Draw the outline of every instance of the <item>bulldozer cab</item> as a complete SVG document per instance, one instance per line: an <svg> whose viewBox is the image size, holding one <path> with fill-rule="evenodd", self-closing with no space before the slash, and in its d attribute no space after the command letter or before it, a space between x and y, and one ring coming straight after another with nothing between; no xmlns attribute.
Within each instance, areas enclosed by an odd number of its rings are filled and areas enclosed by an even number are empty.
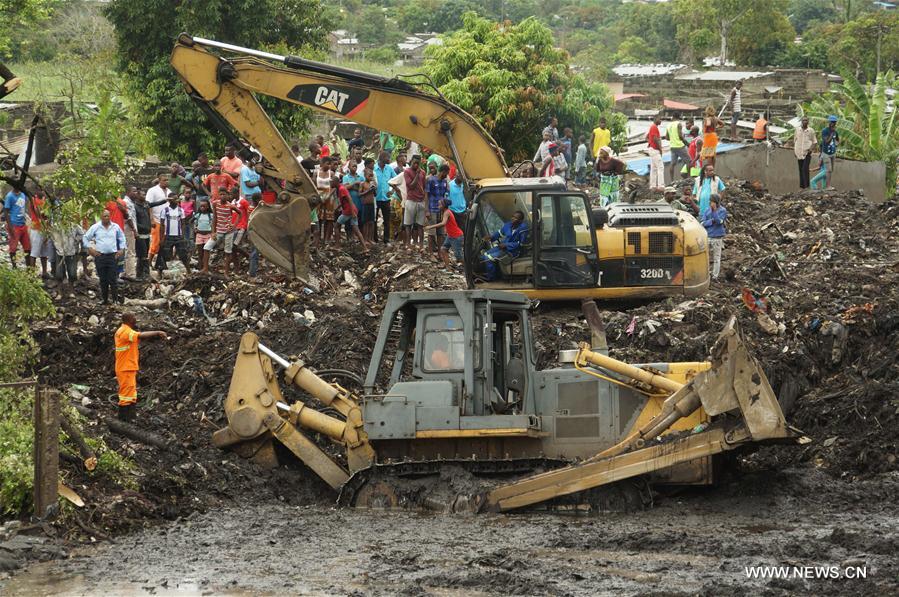
<svg viewBox="0 0 899 597"><path fill-rule="evenodd" d="M446 429L465 429L465 419L499 429L526 429L536 424L524 414L534 411L532 400L528 405L529 373L535 361L527 316L528 300L520 295L490 291L465 292L393 293L389 297L365 382L366 406L375 410L401 396L404 402L413 397L417 403L418 427L429 428L423 416L441 417Z"/></svg>
<svg viewBox="0 0 899 597"><path fill-rule="evenodd" d="M552 179L506 179L493 184L489 181L482 181L481 189L474 198L465 232L466 277L471 288L476 284L485 288L521 289L590 288L596 286L598 270L597 238L588 198L584 193L567 189L563 182ZM526 230L516 242L513 251L502 246L515 211L523 213Z"/></svg>

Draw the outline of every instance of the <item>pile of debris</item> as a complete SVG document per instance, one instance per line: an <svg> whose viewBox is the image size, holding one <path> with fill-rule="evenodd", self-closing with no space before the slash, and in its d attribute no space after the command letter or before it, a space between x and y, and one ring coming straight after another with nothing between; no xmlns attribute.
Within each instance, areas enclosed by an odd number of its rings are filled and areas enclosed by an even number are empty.
<svg viewBox="0 0 899 597"><path fill-rule="evenodd" d="M301 358L314 369L345 370L333 378L351 389L366 368L389 291L463 289L464 278L420 256L412 256L397 248L377 247L369 256L327 248L314 255L312 272L302 280L286 280L271 272L265 284L210 275L179 276L126 289L128 308L136 311L141 328L166 330L173 339L168 343L147 343L142 347L138 425L166 442L166 448L111 434L99 421L114 416L116 387L113 375L112 335L118 324L119 310L102 310L93 296L58 297L59 317L34 328L43 353L36 372L44 383L69 390L74 402L90 414L86 434L103 434L108 444L135 462L134 488L99 483L90 473L65 463L65 482L87 501L76 535L88 528L107 534L239 500L283 500L301 505L331 495L315 476L304 474L301 467L263 473L241 458L211 447L211 433L225 423L222 407L241 333L253 329L278 353ZM631 362L703 360L730 315L736 315L754 355L762 363L793 424L817 440L803 449L770 453L821 468L837 476L853 477L897 470L896 436L899 429L899 310L897 243L899 208L895 202L872 206L860 193L810 193L773 197L747 183L732 182L726 198L729 220L724 259L724 277L703 298L687 301L675 299L639 305L602 304L612 355ZM554 366L559 351L590 337L577 305L540 305L533 317L540 367Z"/></svg>

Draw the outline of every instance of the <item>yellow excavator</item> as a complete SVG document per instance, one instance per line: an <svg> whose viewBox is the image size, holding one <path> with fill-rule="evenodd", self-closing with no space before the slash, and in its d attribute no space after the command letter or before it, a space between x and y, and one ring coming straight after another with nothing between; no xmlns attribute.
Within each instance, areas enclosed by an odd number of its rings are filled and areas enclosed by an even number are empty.
<svg viewBox="0 0 899 597"><path fill-rule="evenodd" d="M278 465L278 442L337 492L339 504L358 507L434 509L444 511L505 511L534 506L615 508L638 507L650 501L649 484L705 485L715 481L715 456L757 443L803 443L808 439L788 425L764 373L745 348L733 318L721 333L707 362L628 364L609 357L598 309L593 301L583 303L594 338L575 351L562 351L557 368L538 370L529 312L530 300L515 292L479 290L435 292L394 292L388 296L368 370L357 394L264 346L253 332L242 337L224 409L229 424L213 434L213 443L267 466ZM291 401L280 389L278 367L285 384L303 392Z"/></svg>
<svg viewBox="0 0 899 597"><path fill-rule="evenodd" d="M265 258L293 275L302 276L307 267L311 209L321 202L314 185L256 98L267 96L334 115L417 142L441 155L451 156L465 185L470 204L465 230L465 272L469 288L511 290L541 300L599 299L640 299L670 296L696 296L705 293L709 285L707 236L703 227L691 216L662 203L615 204L604 213L593 209L585 192L569 189L563 178L513 178L507 169L501 149L473 117L445 99L423 75L390 79L291 56L282 56L182 34L177 39L170 61L189 94L216 125L234 141L245 141L259 152L271 167L265 172L274 189L285 183L277 204L254 210L249 225L249 237ZM481 258L490 247L483 239L496 234L517 210L523 213L528 231L515 258L507 254L495 261L497 278L485 282L487 265Z"/></svg>

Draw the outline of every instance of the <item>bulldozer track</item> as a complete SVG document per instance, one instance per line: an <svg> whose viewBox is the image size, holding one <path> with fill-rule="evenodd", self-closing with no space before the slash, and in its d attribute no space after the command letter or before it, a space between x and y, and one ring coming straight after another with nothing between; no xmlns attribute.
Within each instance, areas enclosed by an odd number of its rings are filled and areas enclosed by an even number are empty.
<svg viewBox="0 0 899 597"><path fill-rule="evenodd" d="M457 467L477 477L487 478L531 474L540 469L550 470L570 465L566 460L545 458L526 458L501 460L445 459L429 461L407 461L391 463L379 463L355 472L341 488L337 501L338 506L383 509L399 509L447 512L479 511L483 506L483 497L490 488L489 482L469 495L462 494L436 500L423 494L420 487L404 485L406 481L438 477L450 467ZM639 477L552 500L540 505L541 509L564 510L589 510L603 512L641 510L652 506L653 500L649 484L645 478Z"/></svg>

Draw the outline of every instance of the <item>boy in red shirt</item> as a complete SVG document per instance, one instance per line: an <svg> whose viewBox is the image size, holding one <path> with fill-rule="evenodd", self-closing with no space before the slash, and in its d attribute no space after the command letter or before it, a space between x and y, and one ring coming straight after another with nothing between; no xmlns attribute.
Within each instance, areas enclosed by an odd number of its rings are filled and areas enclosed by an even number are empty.
<svg viewBox="0 0 899 597"><path fill-rule="evenodd" d="M331 179L331 187L336 193L340 207L341 213L336 222L338 226L345 226L349 243L351 233L361 244L364 252L368 253L368 244L363 237L358 226L358 211L352 200L350 193L342 183L340 178L336 176ZM339 231L336 235L338 247L340 243Z"/></svg>
<svg viewBox="0 0 899 597"><path fill-rule="evenodd" d="M425 231L445 227L446 235L439 251L439 255L447 269L452 268L449 258L449 249L452 249L456 260L461 267L463 260L463 230L458 226L453 212L449 209L450 199L441 199L439 203L441 214L441 218L440 222L425 227Z"/></svg>

